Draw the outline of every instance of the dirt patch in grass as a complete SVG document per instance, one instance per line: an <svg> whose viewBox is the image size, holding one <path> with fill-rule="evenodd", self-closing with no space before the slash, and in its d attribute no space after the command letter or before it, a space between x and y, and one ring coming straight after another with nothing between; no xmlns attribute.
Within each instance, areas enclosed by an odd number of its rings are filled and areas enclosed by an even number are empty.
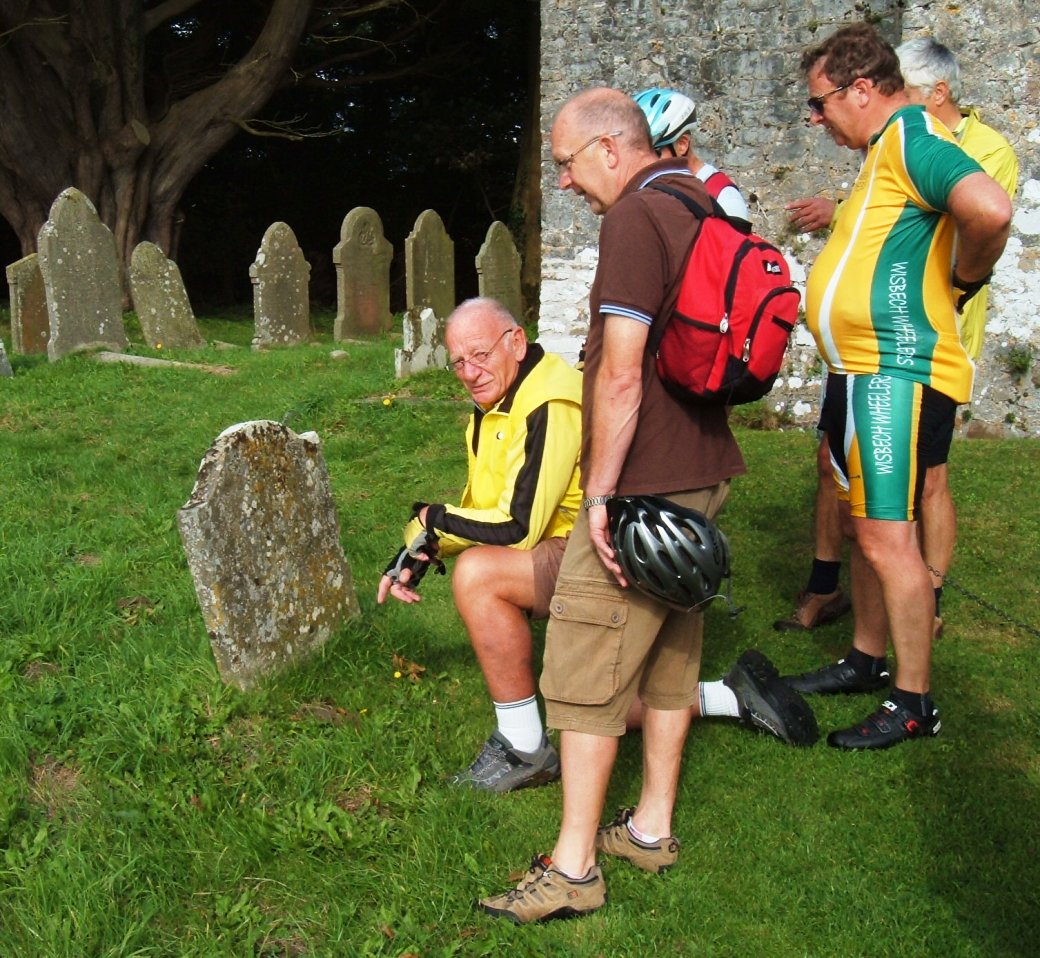
<svg viewBox="0 0 1040 958"><path fill-rule="evenodd" d="M52 756L47 755L38 761L33 762L30 771L30 799L33 803L46 809L47 818L52 819L75 806L77 793L81 782L81 775L78 770L56 759Z"/></svg>

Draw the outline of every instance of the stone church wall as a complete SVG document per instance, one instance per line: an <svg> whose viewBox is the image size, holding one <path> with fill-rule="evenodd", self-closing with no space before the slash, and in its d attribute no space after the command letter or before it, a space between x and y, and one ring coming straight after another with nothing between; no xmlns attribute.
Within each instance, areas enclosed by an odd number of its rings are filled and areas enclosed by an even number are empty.
<svg viewBox="0 0 1040 958"><path fill-rule="evenodd" d="M802 51L846 22L867 18L894 44L929 32L952 49L962 65L963 103L978 106L984 119L1008 137L1021 163L1011 240L993 278L986 346L979 365L973 403L961 411L965 431L1040 436L1040 125L1040 14L1035 3L1024 0L964 0L960 3L904 2L793 2L782 0L542 0L542 128L547 133L556 109L569 95L591 86L606 85L633 92L655 84L684 90L697 102L699 129L694 136L697 154L728 172L742 188L752 210L755 229L783 246L801 283L823 241L819 236L797 235L788 225L782 205L792 199L821 192L840 197L855 177L859 162L851 151L836 147L824 131L809 126L804 81L797 67ZM597 218L573 194L560 192L546 139L543 155L543 255L539 338L549 348L574 358L587 327L587 295L596 263ZM807 426L815 421L821 364L807 330L799 325L782 378L767 401L781 414ZM1023 373L1021 368L1030 354L1034 363Z"/></svg>

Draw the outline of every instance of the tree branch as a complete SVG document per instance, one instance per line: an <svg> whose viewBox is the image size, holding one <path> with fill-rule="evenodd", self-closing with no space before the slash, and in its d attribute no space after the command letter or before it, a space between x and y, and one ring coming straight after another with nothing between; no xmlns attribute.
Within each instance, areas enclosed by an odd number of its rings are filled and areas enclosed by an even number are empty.
<svg viewBox="0 0 1040 958"><path fill-rule="evenodd" d="M143 32L146 35L167 20L176 17L197 5L201 0L166 0L155 7L145 11L142 16Z"/></svg>

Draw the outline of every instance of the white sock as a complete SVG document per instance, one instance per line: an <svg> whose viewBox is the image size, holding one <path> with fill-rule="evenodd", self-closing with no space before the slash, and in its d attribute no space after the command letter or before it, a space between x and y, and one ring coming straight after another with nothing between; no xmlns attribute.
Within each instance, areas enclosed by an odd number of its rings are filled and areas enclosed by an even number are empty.
<svg viewBox="0 0 1040 958"><path fill-rule="evenodd" d="M652 836L642 832L636 828L630 818L626 824L626 826L634 838L645 844L653 844L660 840L660 836Z"/></svg>
<svg viewBox="0 0 1040 958"><path fill-rule="evenodd" d="M734 692L721 680L713 682L699 684L699 693L701 716L719 716L740 717L740 707Z"/></svg>
<svg viewBox="0 0 1040 958"><path fill-rule="evenodd" d="M499 733L505 737L516 751L527 753L534 753L540 748L544 735L544 731L538 708L536 697L533 695L526 699L508 703L494 703Z"/></svg>

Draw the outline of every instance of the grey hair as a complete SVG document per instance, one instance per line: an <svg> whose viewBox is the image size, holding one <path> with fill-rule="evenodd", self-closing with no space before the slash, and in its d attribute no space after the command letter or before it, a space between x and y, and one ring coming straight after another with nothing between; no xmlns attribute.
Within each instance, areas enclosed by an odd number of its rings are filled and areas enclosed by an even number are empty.
<svg viewBox="0 0 1040 958"><path fill-rule="evenodd" d="M960 68L953 54L947 47L930 37L919 37L907 41L900 45L896 51L905 82L908 86L921 89L926 96L932 93L937 83L941 81L945 82L949 90L950 97L955 105L959 102L961 95L961 85Z"/></svg>
<svg viewBox="0 0 1040 958"><path fill-rule="evenodd" d="M456 308L449 316L446 322L446 327L459 319L467 318L475 314L490 314L503 323L503 328L520 326L519 324L510 312L498 301L489 297L475 297L466 300L460 304Z"/></svg>

